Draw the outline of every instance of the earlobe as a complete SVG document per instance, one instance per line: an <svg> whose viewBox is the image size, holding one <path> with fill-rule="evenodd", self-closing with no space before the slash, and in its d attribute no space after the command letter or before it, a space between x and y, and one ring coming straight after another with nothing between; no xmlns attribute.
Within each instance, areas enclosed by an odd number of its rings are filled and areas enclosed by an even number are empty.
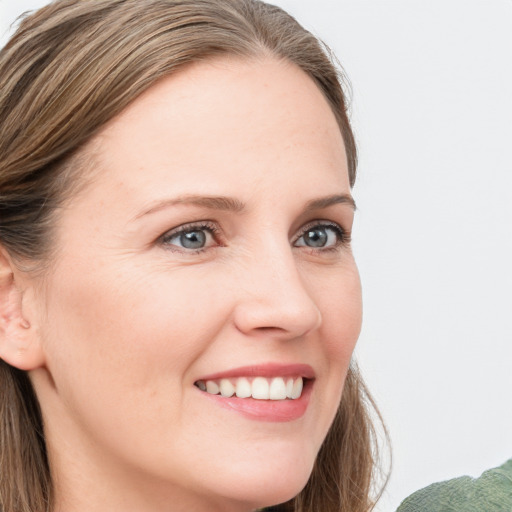
<svg viewBox="0 0 512 512"><path fill-rule="evenodd" d="M35 326L31 320L24 315L24 292L20 285L21 272L15 266L7 251L0 246L0 358L10 365L22 370L32 370L44 365L44 357L39 337Z"/></svg>

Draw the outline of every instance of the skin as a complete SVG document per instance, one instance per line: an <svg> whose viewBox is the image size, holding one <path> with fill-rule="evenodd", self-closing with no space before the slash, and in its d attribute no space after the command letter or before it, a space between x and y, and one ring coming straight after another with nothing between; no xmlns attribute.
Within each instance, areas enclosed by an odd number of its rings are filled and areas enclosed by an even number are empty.
<svg viewBox="0 0 512 512"><path fill-rule="evenodd" d="M49 271L42 277L18 276L23 293L17 299L28 348L17 364L28 369L42 406L59 511L209 512L250 510L290 499L305 485L322 442L334 417L361 323L361 285L349 242L354 211L347 201L307 211L308 201L335 195L350 196L346 157L340 131L330 107L312 80L294 65L270 58L246 61L225 58L193 65L152 87L91 141L97 163L89 184L68 200L55 221L57 249ZM271 363L310 363L316 375L309 406L303 418L287 422L256 421L217 405L193 385L202 376L247 365ZM185 224L206 222L217 230L200 253L179 246L180 238L161 237ZM245 205L242 211L221 210L182 201L162 206L161 202L189 196L228 196ZM328 228L330 247L321 248L304 245L304 229L327 222L341 226L343 236Z"/></svg>

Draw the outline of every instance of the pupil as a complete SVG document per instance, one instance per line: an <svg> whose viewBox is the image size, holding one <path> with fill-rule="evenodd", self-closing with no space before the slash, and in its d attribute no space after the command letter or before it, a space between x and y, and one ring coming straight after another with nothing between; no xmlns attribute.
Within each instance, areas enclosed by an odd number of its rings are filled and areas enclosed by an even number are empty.
<svg viewBox="0 0 512 512"><path fill-rule="evenodd" d="M193 231L181 235L180 240L183 247L192 249L196 249L201 248L205 245L206 239L205 233L201 231Z"/></svg>
<svg viewBox="0 0 512 512"><path fill-rule="evenodd" d="M312 247L323 247L327 242L328 236L324 228L318 228L311 230L306 233L305 238L306 244Z"/></svg>

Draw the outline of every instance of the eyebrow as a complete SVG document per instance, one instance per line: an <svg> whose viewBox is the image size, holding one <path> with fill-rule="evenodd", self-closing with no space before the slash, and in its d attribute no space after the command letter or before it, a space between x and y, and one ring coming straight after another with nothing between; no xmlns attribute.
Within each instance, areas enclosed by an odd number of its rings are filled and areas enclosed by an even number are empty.
<svg viewBox="0 0 512 512"><path fill-rule="evenodd" d="M324 209L337 204L346 204L350 206L355 212L356 208L356 204L352 196L348 194L340 194L338 195L333 195L317 199L311 200L306 204L305 211Z"/></svg>
<svg viewBox="0 0 512 512"><path fill-rule="evenodd" d="M186 195L175 198L159 201L148 209L136 216L136 219L159 211L165 208L180 205L192 205L214 210L231 211L237 213L241 213L245 208L245 204L236 199L224 196L212 196Z"/></svg>
<svg viewBox="0 0 512 512"><path fill-rule="evenodd" d="M157 212L168 207L179 205L190 205L197 206L213 210L218 210L239 213L243 212L246 208L245 204L237 199L231 197L219 196L186 195L175 198L159 201L135 217L137 219L149 214ZM356 205L354 199L348 194L340 194L338 195L333 195L311 200L306 203L305 210L306 212L314 210L324 209L337 204L346 204L356 211Z"/></svg>

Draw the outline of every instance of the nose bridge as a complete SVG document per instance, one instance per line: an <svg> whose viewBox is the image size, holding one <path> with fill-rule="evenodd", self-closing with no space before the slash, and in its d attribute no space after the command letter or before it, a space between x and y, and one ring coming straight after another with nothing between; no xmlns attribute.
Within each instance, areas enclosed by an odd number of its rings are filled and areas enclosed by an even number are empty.
<svg viewBox="0 0 512 512"><path fill-rule="evenodd" d="M271 240L267 238L263 244L258 244L260 249L250 250L245 264L246 276L240 289L241 293L237 306L235 318L238 328L244 332L257 331L271 331L281 336L292 337L299 337L316 328L321 324L321 314L314 299L309 292L301 276L293 250L285 236L280 239L276 237Z"/></svg>

